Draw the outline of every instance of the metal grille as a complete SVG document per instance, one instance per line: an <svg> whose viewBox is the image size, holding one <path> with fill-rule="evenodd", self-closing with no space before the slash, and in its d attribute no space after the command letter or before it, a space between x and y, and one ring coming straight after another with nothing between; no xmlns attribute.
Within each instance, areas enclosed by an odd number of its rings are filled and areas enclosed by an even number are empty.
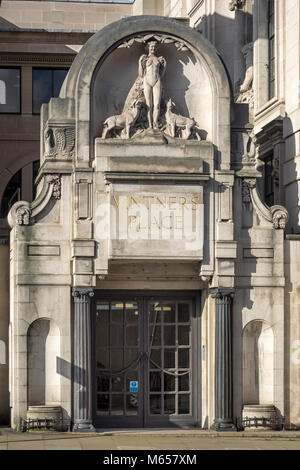
<svg viewBox="0 0 300 470"><path fill-rule="evenodd" d="M66 420L62 418L43 418L45 419L37 418L30 418L26 420L21 418L19 428L20 432L26 432L32 430L40 430L42 431L47 430L51 430L63 432L71 431L71 427L70 420Z"/></svg>
<svg viewBox="0 0 300 470"><path fill-rule="evenodd" d="M242 419L237 418L236 422L237 426L237 429L242 430L245 428L269 428L273 430L279 430L277 431L285 430L285 416L277 416L275 417L246 417Z"/></svg>

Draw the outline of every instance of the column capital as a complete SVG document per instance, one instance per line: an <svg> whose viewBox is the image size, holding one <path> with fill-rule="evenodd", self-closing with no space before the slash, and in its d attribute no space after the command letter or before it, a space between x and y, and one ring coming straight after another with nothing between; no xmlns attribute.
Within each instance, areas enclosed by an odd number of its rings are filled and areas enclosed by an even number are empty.
<svg viewBox="0 0 300 470"><path fill-rule="evenodd" d="M94 295L94 289L90 287L73 287L72 290L72 295L74 298L74 302L78 303L89 302L89 301Z"/></svg>
<svg viewBox="0 0 300 470"><path fill-rule="evenodd" d="M218 301L224 301L228 300L229 301L234 297L235 291L233 288L211 288L210 291L211 297L217 300Z"/></svg>

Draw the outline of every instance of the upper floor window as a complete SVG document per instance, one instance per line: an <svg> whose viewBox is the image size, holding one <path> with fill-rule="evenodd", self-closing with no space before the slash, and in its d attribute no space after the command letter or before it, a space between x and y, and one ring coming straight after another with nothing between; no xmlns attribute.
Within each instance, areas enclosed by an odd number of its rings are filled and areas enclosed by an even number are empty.
<svg viewBox="0 0 300 470"><path fill-rule="evenodd" d="M0 68L0 113L20 113L20 79L21 75L20 68Z"/></svg>
<svg viewBox="0 0 300 470"><path fill-rule="evenodd" d="M68 69L48 69L45 68L41 69L33 69L33 114L40 114L41 105L50 101L51 97L58 97L60 92L61 87L66 76L68 72Z"/></svg>
<svg viewBox="0 0 300 470"><path fill-rule="evenodd" d="M274 4L274 0L269 0L268 3L268 42L269 46L268 57L268 68L269 72L268 83L268 97L270 101L275 95L275 23Z"/></svg>

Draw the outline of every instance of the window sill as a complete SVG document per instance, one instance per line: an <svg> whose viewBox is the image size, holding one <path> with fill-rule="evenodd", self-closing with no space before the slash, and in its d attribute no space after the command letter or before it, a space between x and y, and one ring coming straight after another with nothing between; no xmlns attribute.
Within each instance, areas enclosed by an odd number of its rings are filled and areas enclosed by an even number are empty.
<svg viewBox="0 0 300 470"><path fill-rule="evenodd" d="M284 111L285 101L282 99L278 100L278 98L276 97L270 100L266 103L260 108L257 111L254 116L256 122L263 118L268 114L275 110L277 108L282 108L283 109L279 109L280 114L283 118L284 116Z"/></svg>

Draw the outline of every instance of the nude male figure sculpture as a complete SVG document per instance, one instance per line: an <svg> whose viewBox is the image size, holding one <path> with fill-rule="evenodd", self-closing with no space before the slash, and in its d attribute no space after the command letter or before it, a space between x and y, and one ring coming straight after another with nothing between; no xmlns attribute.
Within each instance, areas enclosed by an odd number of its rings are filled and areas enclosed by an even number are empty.
<svg viewBox="0 0 300 470"><path fill-rule="evenodd" d="M148 55L144 54L139 58L139 75L143 80L143 90L147 107L147 114L149 126L151 128L157 128L160 111L160 104L162 93L162 78L165 72L166 66L166 61L162 56L157 58L156 54L158 42L154 41L150 41L148 44Z"/></svg>

